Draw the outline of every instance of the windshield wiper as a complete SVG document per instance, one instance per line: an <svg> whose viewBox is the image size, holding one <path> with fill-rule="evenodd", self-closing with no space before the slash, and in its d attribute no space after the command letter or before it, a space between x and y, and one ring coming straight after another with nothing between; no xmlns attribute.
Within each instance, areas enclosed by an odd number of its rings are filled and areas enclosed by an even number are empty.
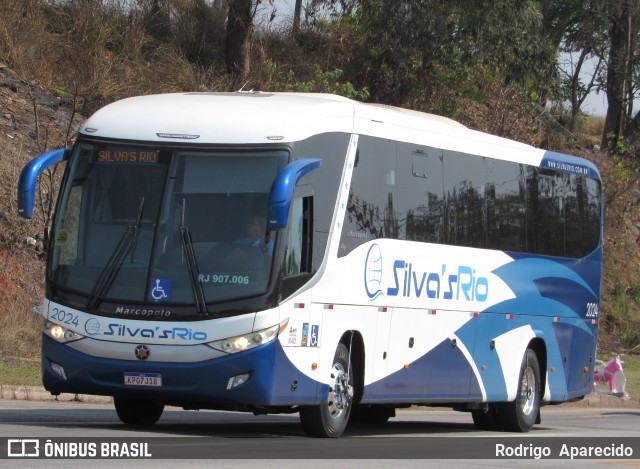
<svg viewBox="0 0 640 469"><path fill-rule="evenodd" d="M186 264L195 302L196 312L202 316L208 316L208 312L204 292L201 284L199 280L199 272L191 235L185 223L185 213L186 203L184 198L182 204L182 209L181 224L179 230L182 249L183 263Z"/></svg>
<svg viewBox="0 0 640 469"><path fill-rule="evenodd" d="M90 295L87 305L88 311L95 311L102 300L104 294L113 282L122 264L122 261L130 251L131 253L131 262L133 262L139 233L145 199L142 196L135 225L129 225L124 232L101 273Z"/></svg>
<svg viewBox="0 0 640 469"><path fill-rule="evenodd" d="M131 249L131 261L133 264L138 239L139 237L140 227L145 199L144 196L141 199L141 200L136 221L134 228L132 244Z"/></svg>

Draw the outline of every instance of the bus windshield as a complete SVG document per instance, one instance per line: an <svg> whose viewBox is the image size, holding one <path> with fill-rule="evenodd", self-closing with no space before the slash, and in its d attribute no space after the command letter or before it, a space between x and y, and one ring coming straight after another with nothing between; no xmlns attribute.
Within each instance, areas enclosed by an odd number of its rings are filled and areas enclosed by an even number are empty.
<svg viewBox="0 0 640 469"><path fill-rule="evenodd" d="M287 151L235 151L189 150L104 143L82 142L74 148L56 216L53 252L47 272L53 288L82 297L89 311L97 312L103 302L169 305L195 305L198 312L207 313L206 304L261 294L268 287L275 235L266 231L269 192L273 181L287 162Z"/></svg>

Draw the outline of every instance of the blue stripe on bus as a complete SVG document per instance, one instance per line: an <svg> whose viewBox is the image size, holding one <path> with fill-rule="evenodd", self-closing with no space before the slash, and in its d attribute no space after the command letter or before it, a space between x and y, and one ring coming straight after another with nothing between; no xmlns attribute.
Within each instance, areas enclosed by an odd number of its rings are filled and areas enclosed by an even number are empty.
<svg viewBox="0 0 640 469"><path fill-rule="evenodd" d="M577 157L550 151L546 151L540 164L540 167L544 169L549 169L558 172L562 172L582 175L591 177L600 181L600 175L596 166L590 161Z"/></svg>
<svg viewBox="0 0 640 469"><path fill-rule="evenodd" d="M464 402L470 400L481 400L481 393L477 382L473 376L471 367L461 350L453 345L451 340L447 339L416 361L384 378L365 387L363 401L367 403L395 403Z"/></svg>

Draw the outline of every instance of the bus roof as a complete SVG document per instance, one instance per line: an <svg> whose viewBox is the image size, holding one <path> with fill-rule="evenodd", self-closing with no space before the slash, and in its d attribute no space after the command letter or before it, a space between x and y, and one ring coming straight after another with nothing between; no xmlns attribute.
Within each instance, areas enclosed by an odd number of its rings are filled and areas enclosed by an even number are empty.
<svg viewBox="0 0 640 469"><path fill-rule="evenodd" d="M321 132L332 131L352 132L354 102L338 96L313 94L242 92L227 93L181 93L141 96L124 99L105 106L87 120L80 132L90 135L131 140L186 142L208 144L259 144L280 141L289 142L296 141Z"/></svg>
<svg viewBox="0 0 640 469"><path fill-rule="evenodd" d="M526 144L469 129L454 120L426 113L378 104L366 104L331 94L254 92L200 93L187 92L133 97L114 102L100 109L86 121L80 132L84 135L133 141L205 144L257 144L298 141L314 135L329 132L353 133L409 142L455 151L540 166L550 158L564 163L549 165L551 169L564 171L569 165L563 164L568 161L581 167L581 172L600 178L597 169L590 162L578 158L546 152Z"/></svg>

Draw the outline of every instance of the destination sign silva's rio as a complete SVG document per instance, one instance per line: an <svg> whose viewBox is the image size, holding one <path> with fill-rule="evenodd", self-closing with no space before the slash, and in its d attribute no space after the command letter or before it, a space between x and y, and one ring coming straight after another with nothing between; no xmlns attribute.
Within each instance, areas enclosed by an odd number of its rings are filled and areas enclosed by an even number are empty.
<svg viewBox="0 0 640 469"><path fill-rule="evenodd" d="M123 148L115 149L105 149L97 152L97 161L100 163L131 163L154 164L158 163L159 151L155 150L131 148L132 149Z"/></svg>

